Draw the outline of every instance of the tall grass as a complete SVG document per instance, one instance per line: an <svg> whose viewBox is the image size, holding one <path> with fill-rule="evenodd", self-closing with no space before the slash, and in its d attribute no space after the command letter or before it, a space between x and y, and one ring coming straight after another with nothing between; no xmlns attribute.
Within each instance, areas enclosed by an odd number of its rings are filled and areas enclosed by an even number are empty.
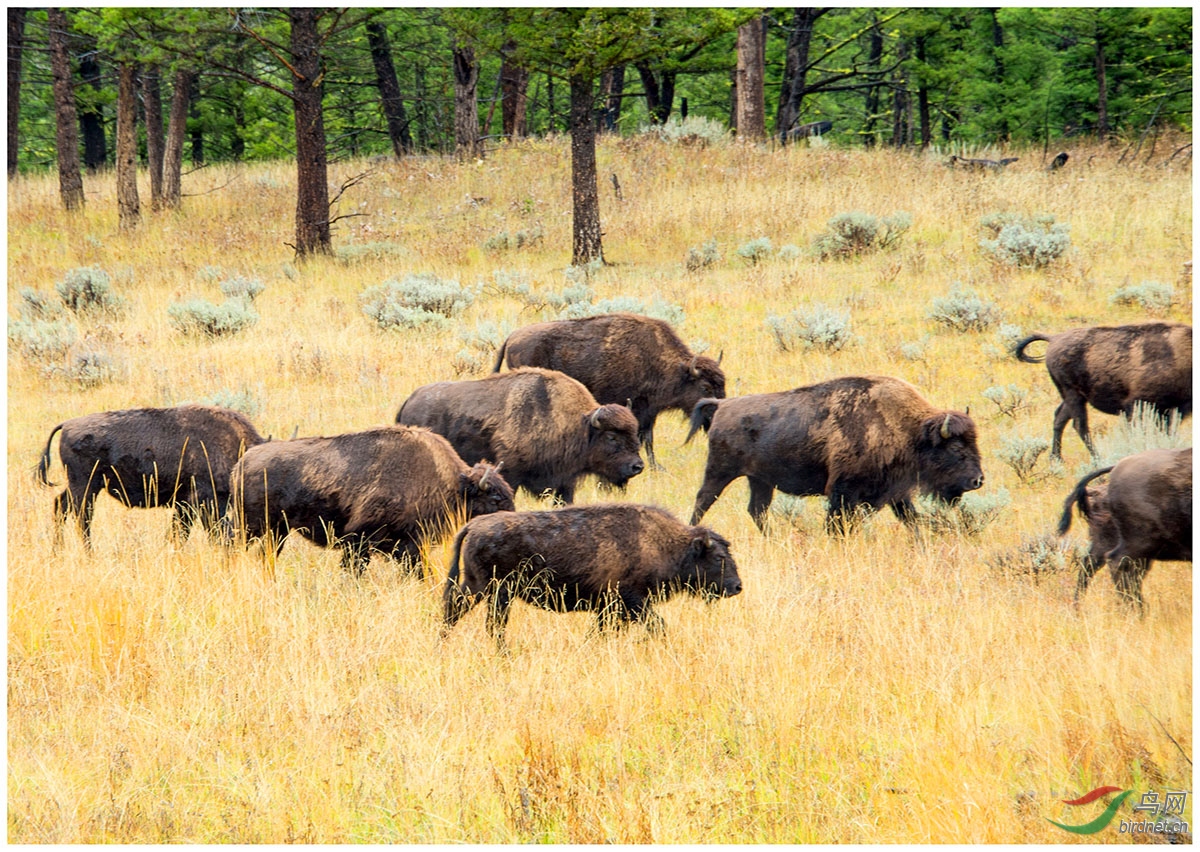
<svg viewBox="0 0 1200 852"><path fill-rule="evenodd" d="M445 330L379 331L358 308L362 290L411 273L489 284L500 260L539 293L562 290L570 250L567 141L524 141L478 164L414 158L389 165L355 189L356 213L334 237L339 246L392 245L396 250L295 264L287 247L294 204L292 168L278 164L196 172L183 215L147 216L139 232L119 233L111 177L88 178L86 210L72 217L59 210L54 177L21 177L9 183L9 305L24 286L48 291L72 267L104 268L129 304L83 330L126 346L123 376L94 388L45 379L34 363L11 358L8 391L8 839L13 842L1061 842L1070 838L1045 820L1085 821L1060 802L1107 783L1141 791L1192 788L1191 566L1159 563L1146 579L1147 619L1131 619L1101 576L1076 614L1067 572L1035 580L990 569L990 556L1054 527L1071 473L1022 482L997 456L1010 434L1048 435L1057 396L1043 368L988 354L988 337L939 327L925 312L956 281L1001 305L1007 320L1031 332L1142 319L1137 305L1111 305L1107 297L1125 280L1173 281L1177 296L1168 317L1191 316L1191 172L1117 165L1113 149L1071 153L1089 169L1044 174L1031 153L1001 176L964 175L913 153L738 146L679 147L646 138L600 143L600 169L620 176L624 200L602 193L606 255L615 265L590 278L597 299L658 299L683 308L682 336L723 350L730 395L770 391L854 373L892 374L911 381L937 406L973 409L990 492L1005 488L1012 501L983 537L908 532L884 512L850 538L824 535L820 499L810 498L760 536L746 512L746 484L733 483L705 519L731 540L746 592L711 605L685 598L661 606L667 636L595 634L588 617L514 608L507 655L497 655L476 612L439 642L439 608L447 541L430 544L431 577L418 582L378 557L359 581L341 571L337 554L290 540L277 561L217 547L200 530L186 543L170 542L167 511L127 510L101 497L91 554L70 530L54 549L50 491L29 475L52 426L71 416L104 409L171 404L254 387L262 434L333 434L389 422L414 387L450 377L462 330L487 322L512 329L552 314L490 286ZM691 272L681 263L690 245L811 242L833 216L864 207L875 213L909 209L913 224L896 250L837 262L768 258L751 268L732 256ZM264 282L255 327L228 339L189 338L171 330L168 305L212 290L204 274L215 265ZM1071 226L1072 251L1046 270L997 267L979 250L978 220L994 212L1049 213ZM643 473L622 496L585 485L578 502L625 499L659 504L686 518L704 469L705 441L683 447L683 419L664 414L655 444L666 470ZM839 351L779 351L764 321L813 303L852 307L858 344ZM499 259L482 248L490 234L539 227L545 239ZM1001 416L983 391L1011 384L1028 390L1028 406ZM1117 418L1092 415L1098 443L1118 429ZM1087 462L1086 450L1067 441L1067 468ZM919 361L896 355L916 339L925 340Z"/></svg>

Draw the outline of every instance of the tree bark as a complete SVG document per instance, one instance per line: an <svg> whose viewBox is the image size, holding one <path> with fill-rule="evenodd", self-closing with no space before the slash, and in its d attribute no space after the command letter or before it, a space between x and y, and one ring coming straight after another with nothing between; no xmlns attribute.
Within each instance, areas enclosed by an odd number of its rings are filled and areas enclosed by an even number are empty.
<svg viewBox="0 0 1200 852"><path fill-rule="evenodd" d="M48 10L49 43L51 58L56 119L56 146L59 176L60 196L66 211L74 210L84 205L83 183L80 171L77 117L71 78L70 59L67 43L68 27L65 13L61 8L53 7Z"/></svg>
<svg viewBox="0 0 1200 852"><path fill-rule="evenodd" d="M190 136L191 160L194 166L202 165L205 161L203 130L198 103L200 94L199 81L199 74L192 76L191 83L191 88L188 95L188 118L193 122Z"/></svg>
<svg viewBox="0 0 1200 852"><path fill-rule="evenodd" d="M873 12L873 25L870 30L868 53L868 78L874 84L866 89L865 98L865 106L866 118L864 129L864 142L867 147L874 147L877 141L875 133L875 124L878 118L880 109L880 86L881 82L879 70L882 61L883 43L883 36Z"/></svg>
<svg viewBox="0 0 1200 852"><path fill-rule="evenodd" d="M455 102L455 147L456 155L459 160L476 158L480 156L478 109L476 94L479 71L479 66L475 61L473 48L457 44L453 49L453 63Z"/></svg>
<svg viewBox="0 0 1200 852"><path fill-rule="evenodd" d="M1096 135L1100 141L1104 141L1109 133L1107 80L1106 69L1105 46L1103 37L1098 31L1096 36L1095 67L1098 90Z"/></svg>
<svg viewBox="0 0 1200 852"><path fill-rule="evenodd" d="M892 145L897 148L904 147L910 141L911 125L911 103L906 79L902 76L895 81L892 114ZM897 56L901 63L908 57L907 43L900 40L897 50Z"/></svg>
<svg viewBox="0 0 1200 852"><path fill-rule="evenodd" d="M8 77L7 86L8 108L7 145L7 163L8 175L10 179L17 174L19 149L19 114L22 59L26 9L9 7L7 11L8 35Z"/></svg>
<svg viewBox="0 0 1200 852"><path fill-rule="evenodd" d="M398 158L413 151L413 143L409 130L409 124L395 70L390 43L384 26L375 20L366 24L369 47L376 76L376 82L394 155Z"/></svg>
<svg viewBox="0 0 1200 852"><path fill-rule="evenodd" d="M297 161L297 199L295 252L298 258L303 259L315 254L332 254L327 175L327 156L322 104L324 75L317 24L323 9L305 7L289 9L290 31L290 51L293 63L293 105L295 122Z"/></svg>
<svg viewBox="0 0 1200 852"><path fill-rule="evenodd" d="M168 127L163 156L163 192L162 205L164 209L178 209L181 205L181 185L182 157L185 138L190 94L196 73L189 69L181 68L175 71L173 90L168 122Z"/></svg>
<svg viewBox="0 0 1200 852"><path fill-rule="evenodd" d="M570 77L570 118L573 218L573 240L572 265L582 265L597 259L603 261L602 240L598 194L595 143L596 134L592 115L593 95L593 80L576 75Z"/></svg>
<svg viewBox="0 0 1200 852"><path fill-rule="evenodd" d="M676 72L661 71L661 76L656 78L654 71L647 62L637 62L635 66L642 81L648 109L653 124L665 124L670 116L673 106Z"/></svg>
<svg viewBox="0 0 1200 852"><path fill-rule="evenodd" d="M527 93L530 74L528 70L516 65L508 53L514 48L510 43L503 55L500 73L501 93L502 132L510 140L524 138L527 134Z"/></svg>
<svg viewBox="0 0 1200 852"><path fill-rule="evenodd" d="M84 163L88 173L94 173L105 166L107 162L107 151L102 109L97 103L83 107L80 111L80 122L84 146ZM101 74L98 58L98 49L95 38L89 37L80 58L79 67L81 79L97 93L101 92L102 84Z"/></svg>
<svg viewBox="0 0 1200 852"><path fill-rule="evenodd" d="M765 139L765 103L764 99L765 35L763 19L759 18L746 23L738 28L736 42L737 64L737 86L738 100L737 131L739 139L755 142Z"/></svg>
<svg viewBox="0 0 1200 852"><path fill-rule="evenodd" d="M1005 79L1005 67L1003 57L1001 52L1004 46L1004 33L998 17L998 9L992 8L990 12L992 27L992 52L994 81L1002 83ZM1010 133L1006 116L1002 105L1000 109L1000 118L997 126L998 134L1002 139L1007 138Z"/></svg>
<svg viewBox="0 0 1200 852"><path fill-rule="evenodd" d="M116 152L116 172L119 225L120 230L132 230L140 223L140 208L137 186L137 140L136 125L138 76L136 63L120 62L118 68L118 86Z"/></svg>
<svg viewBox="0 0 1200 852"><path fill-rule="evenodd" d="M618 130L623 97L625 71L626 65L618 65L609 71L609 83L606 91L607 99L603 115L603 127L608 132L614 132Z"/></svg>
<svg viewBox="0 0 1200 852"><path fill-rule="evenodd" d="M789 133L798 121L802 100L805 93L805 84L809 63L810 47L816 20L827 12L828 8L803 7L794 9L791 32L789 36L785 60L785 73L777 113L776 130L781 142L786 142Z"/></svg>
<svg viewBox="0 0 1200 852"><path fill-rule="evenodd" d="M148 168L149 172L152 210L159 210L162 206L162 192L164 157L164 139L160 77L158 65L149 65L142 78L143 104L145 119Z"/></svg>
<svg viewBox="0 0 1200 852"><path fill-rule="evenodd" d="M918 82L917 94L919 121L921 140L921 148L926 149L931 143L931 124L928 89L925 79L924 72ZM926 61L926 40L923 36L916 39L916 48L917 58L921 64L923 73Z"/></svg>

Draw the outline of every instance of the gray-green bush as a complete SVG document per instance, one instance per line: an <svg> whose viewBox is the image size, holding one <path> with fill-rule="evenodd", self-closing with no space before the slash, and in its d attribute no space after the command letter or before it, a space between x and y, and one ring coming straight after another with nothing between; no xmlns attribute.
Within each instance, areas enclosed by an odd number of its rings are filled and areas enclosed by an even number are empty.
<svg viewBox="0 0 1200 852"><path fill-rule="evenodd" d="M995 404L1001 414L1014 418L1018 412L1029 406L1028 393L1025 389L1015 384L1010 384L1006 386L991 386L982 391L982 396Z"/></svg>
<svg viewBox="0 0 1200 852"><path fill-rule="evenodd" d="M381 329L416 328L424 326L445 327L449 325L448 318L461 314L475 299L475 290L461 286L457 281L442 279L430 273L409 274L399 281L395 279L366 289L360 295L361 308Z"/></svg>
<svg viewBox="0 0 1200 852"><path fill-rule="evenodd" d="M1057 462L1052 463L1048 472L1039 476L1034 475L1040 458L1049 449L1050 443L1045 439L1040 437L1018 436L1009 436L1002 439L998 457L1015 472L1021 482L1029 484L1044 476L1059 472L1059 466Z"/></svg>
<svg viewBox="0 0 1200 852"><path fill-rule="evenodd" d="M813 243L813 252L822 259L851 257L874 251L890 248L896 244L912 225L911 215L902 211L887 218L856 211L836 215L827 221L827 230L816 237Z"/></svg>
<svg viewBox="0 0 1200 852"><path fill-rule="evenodd" d="M8 323L8 340L10 349L23 356L36 361L45 361L63 358L78 339L78 329L72 321L66 318L52 320L32 319L10 319Z"/></svg>
<svg viewBox="0 0 1200 852"><path fill-rule="evenodd" d="M686 271L693 272L712 267L721 260L721 256L716 239L711 238L698 247L689 247L685 262Z"/></svg>
<svg viewBox="0 0 1200 852"><path fill-rule="evenodd" d="M927 313L928 318L958 331L983 331L1000 321L1001 311L995 302L985 300L972 290L966 289L956 282L947 297L935 299Z"/></svg>
<svg viewBox="0 0 1200 852"><path fill-rule="evenodd" d="M957 503L949 504L927 495L921 495L914 501L919 510L917 523L935 533L947 533L963 535L969 537L978 537L987 527L998 519L1012 501L1007 489L998 488L987 492L974 491L965 493Z"/></svg>
<svg viewBox="0 0 1200 852"><path fill-rule="evenodd" d="M982 218L981 225L994 234L994 238L981 240L980 247L995 260L1007 265L1028 268L1043 268L1061 257L1070 246L1069 225L1062 223L1056 224L1053 216L1046 214L1030 218L1007 214L995 214Z"/></svg>
<svg viewBox="0 0 1200 852"><path fill-rule="evenodd" d="M581 301L574 302L559 314L563 319L575 319L602 314L618 312L636 313L664 320L673 325L682 324L685 315L681 306L669 303L656 296L648 304L631 296L617 296L592 303Z"/></svg>
<svg viewBox="0 0 1200 852"><path fill-rule="evenodd" d="M83 267L69 270L62 280L56 284L55 288L65 305L76 314L100 312L117 313L124 308L124 300L116 294L112 287L111 278L106 272L98 267Z"/></svg>
<svg viewBox="0 0 1200 852"><path fill-rule="evenodd" d="M1175 301L1175 289L1170 285L1152 281L1145 281L1135 285L1127 285L1119 288L1110 295L1109 304L1140 307L1152 314L1161 314L1166 312Z"/></svg>
<svg viewBox="0 0 1200 852"><path fill-rule="evenodd" d="M171 324L175 329L188 336L215 338L230 336L258 323L259 315L247 300L238 298L228 299L220 305L198 298L169 305L167 309Z"/></svg>
<svg viewBox="0 0 1200 852"><path fill-rule="evenodd" d="M764 236L749 241L736 249L735 254L752 266L764 261L771 255L773 248L771 240Z"/></svg>
<svg viewBox="0 0 1200 852"><path fill-rule="evenodd" d="M850 310L840 310L818 303L803 309L794 310L786 316L768 315L766 322L773 335L780 350L787 352L798 350L819 349L829 351L838 351L855 341L855 337L850 331Z"/></svg>
<svg viewBox="0 0 1200 852"><path fill-rule="evenodd" d="M228 298L243 298L252 303L266 288L262 281L256 278L251 278L240 276L232 276L219 283L219 290Z"/></svg>

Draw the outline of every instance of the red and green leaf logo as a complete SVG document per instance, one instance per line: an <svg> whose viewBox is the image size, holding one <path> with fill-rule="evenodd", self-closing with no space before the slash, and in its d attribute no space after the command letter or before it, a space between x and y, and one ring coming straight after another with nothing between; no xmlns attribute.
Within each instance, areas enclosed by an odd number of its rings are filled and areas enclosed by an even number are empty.
<svg viewBox="0 0 1200 852"><path fill-rule="evenodd" d="M1081 835L1089 835L1097 833L1107 827L1115 817L1120 807L1124 802L1134 791L1130 790L1121 791L1117 786L1104 786L1095 789L1076 799L1070 800L1064 800L1065 805L1080 806L1089 804L1111 793L1119 793L1099 816L1089 822L1079 825L1069 825L1047 819L1052 824L1066 831Z"/></svg>

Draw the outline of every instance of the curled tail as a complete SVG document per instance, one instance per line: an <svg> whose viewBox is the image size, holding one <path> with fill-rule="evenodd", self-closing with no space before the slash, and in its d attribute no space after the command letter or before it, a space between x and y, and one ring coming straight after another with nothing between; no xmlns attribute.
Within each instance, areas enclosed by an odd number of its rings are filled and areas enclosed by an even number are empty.
<svg viewBox="0 0 1200 852"><path fill-rule="evenodd" d="M1041 363L1045 361L1044 357L1038 357L1026 355L1024 351L1027 346L1033 342L1040 341L1048 342L1051 338L1048 336L1040 334L1034 334L1024 339L1017 343L1014 349L1014 353L1018 360L1027 363Z"/></svg>
<svg viewBox="0 0 1200 852"><path fill-rule="evenodd" d="M468 531L469 525L464 525L456 535L452 543L451 548L452 555L447 577L447 593L449 593L450 587L458 585L460 574L460 564L462 543Z"/></svg>
<svg viewBox="0 0 1200 852"><path fill-rule="evenodd" d="M1069 530L1072 519L1072 509L1077 503L1081 514L1085 518L1090 518L1090 510L1087 499L1086 488L1091 481L1110 472L1114 466L1110 466L1090 473L1080 480L1064 502L1063 511L1057 530L1059 536L1063 535Z"/></svg>
<svg viewBox="0 0 1200 852"><path fill-rule="evenodd" d="M690 419L690 428L684 442L685 445L690 442L695 433L701 428L707 433L710 427L720 400L715 398L705 398L698 401L694 407Z"/></svg>
<svg viewBox="0 0 1200 852"><path fill-rule="evenodd" d="M508 339L505 339L500 346L498 352L496 360L493 366L492 373L499 373L503 365L506 354Z"/></svg>
<svg viewBox="0 0 1200 852"><path fill-rule="evenodd" d="M48 470L51 463L50 455L51 449L51 445L54 435L62 429L63 425L60 423L51 431L40 459L37 469L37 475L42 484L49 486L53 486L57 483L53 483L48 480Z"/></svg>

